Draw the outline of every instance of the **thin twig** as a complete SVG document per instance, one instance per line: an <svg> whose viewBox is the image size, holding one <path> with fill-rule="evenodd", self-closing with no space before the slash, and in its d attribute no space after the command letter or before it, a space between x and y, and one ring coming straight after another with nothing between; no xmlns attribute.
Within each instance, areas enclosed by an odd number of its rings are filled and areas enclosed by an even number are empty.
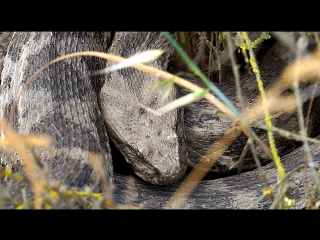
<svg viewBox="0 0 320 240"><path fill-rule="evenodd" d="M298 120L300 128L300 132L303 139L303 143L304 149L306 153L307 159L308 164L311 169L312 172L319 192L320 192L320 180L317 174L310 150L307 140L307 135L305 127L301 100L300 95L299 88L298 75L300 68L301 55L303 51L304 47L306 39L302 37L300 37L297 42L297 48L298 46L297 54L297 58L295 72L295 76L297 76L293 79L292 86L294 91L294 95L296 99L297 105L298 116Z"/></svg>
<svg viewBox="0 0 320 240"><path fill-rule="evenodd" d="M267 188L272 192L285 181L294 173L298 171L304 167L305 166L299 166L295 168L284 176L284 178L283 178L279 181L273 186L271 188ZM262 194L258 199L257 201L252 204L249 208L250 209L254 208L255 206L256 205L266 197L270 195L266 194Z"/></svg>
<svg viewBox="0 0 320 240"><path fill-rule="evenodd" d="M261 165L261 163L258 157L256 149L252 140L252 138L249 138L248 140L250 147L251 145L251 149L253 156L253 158L256 164L261 177L264 183L266 189L270 189L270 187L267 179L266 174L264 170ZM270 195L270 199L273 201L274 196L273 198L272 192Z"/></svg>
<svg viewBox="0 0 320 240"><path fill-rule="evenodd" d="M270 113L267 107L267 105L266 94L264 90L263 83L254 53L252 48L250 44L251 42L248 36L247 32L242 32L242 35L249 51L250 59L250 63L252 67L256 77L257 83L261 97L265 115L265 121L266 125L271 126L272 126L272 122ZM277 167L278 174L280 179L284 176L284 170L280 160L280 158L277 152L277 148L276 148L274 139L272 131L268 131L268 135L269 143L273 157L273 159Z"/></svg>
<svg viewBox="0 0 320 240"><path fill-rule="evenodd" d="M312 92L309 104L308 103L308 108L305 121L305 131L308 132L308 128L309 118L310 116L313 103L316 90L318 86L318 82L316 82L315 84L314 82L314 87L312 90ZM311 195L309 186L307 182L308 182L307 171L307 158L306 153L304 150L303 159L305 163L304 172L304 185L306 189L306 191L308 195L309 203L312 209L313 202L311 199ZM317 42L317 44L319 44L318 40L319 40L316 36ZM317 34L314 35L317 36Z"/></svg>
<svg viewBox="0 0 320 240"><path fill-rule="evenodd" d="M230 166L229 169L230 170L236 167L238 167L238 169L237 174L240 175L242 171L243 163L246 155L249 149L250 145L249 141L249 137L245 145L239 158L237 162Z"/></svg>
<svg viewBox="0 0 320 240"><path fill-rule="evenodd" d="M233 45L231 40L231 36L230 32L226 32L227 44L229 55L230 61L232 66L233 74L235 78L235 82L237 91L238 100L240 101L240 105L243 113L244 111L244 107L245 107L241 89L239 72L235 59ZM238 161L237 160L238 168L238 174L240 174L242 169L242 165L246 154L249 148L249 145L251 145L251 149L254 149L255 147L252 141L249 136L249 138L242 152ZM263 170L262 169L258 170L264 175L265 174ZM260 161L258 165L257 163L258 169L260 165L261 167ZM259 161L258 157L254 160Z"/></svg>
<svg viewBox="0 0 320 240"><path fill-rule="evenodd" d="M281 136L286 138L286 139L299 141L303 142L304 141L302 136L289 131L284 130L273 126L268 126L264 124L256 122L252 122L252 126L269 131L272 131L277 133ZM320 141L316 139L308 137L306 137L307 142L308 141L319 145L320 143Z"/></svg>
<svg viewBox="0 0 320 240"><path fill-rule="evenodd" d="M24 209L29 209L28 204L26 192L26 189L24 188L21 189L22 197L23 201Z"/></svg>
<svg viewBox="0 0 320 240"><path fill-rule="evenodd" d="M215 32L216 41L217 57L217 63L219 78L219 83L221 86L222 82L221 66L220 55L219 45L218 36L218 32Z"/></svg>
<svg viewBox="0 0 320 240"><path fill-rule="evenodd" d="M208 69L209 69L208 73L208 77L211 81L212 79L212 71L210 71L211 66L213 66L213 53L212 55L213 49L211 48L209 48L209 56ZM211 44L213 41L213 32L211 32Z"/></svg>

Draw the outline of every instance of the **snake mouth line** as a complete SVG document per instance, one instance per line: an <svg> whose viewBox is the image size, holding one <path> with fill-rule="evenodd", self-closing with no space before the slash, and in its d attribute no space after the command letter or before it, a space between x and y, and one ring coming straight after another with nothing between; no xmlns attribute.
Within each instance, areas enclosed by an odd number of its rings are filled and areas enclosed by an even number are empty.
<svg viewBox="0 0 320 240"><path fill-rule="evenodd" d="M143 166L143 170L138 166L131 166L126 160L124 156L116 146L112 140L109 142L111 149L113 162L114 172L126 176L132 176L138 179L143 179L147 182L157 185L168 185L179 180L181 180L186 169L185 168L175 174L171 174L165 175L161 174L161 172L142 158L139 159L144 163L140 166ZM166 183L158 183L163 181L161 180L166 180ZM139 172L144 172L140 176Z"/></svg>
<svg viewBox="0 0 320 240"><path fill-rule="evenodd" d="M113 162L114 172L121 175L126 176L132 176L137 179L141 178L134 172L130 166L126 161L125 158L112 141L109 142L111 149ZM210 180L214 180L216 179L228 177L233 175L237 175L237 169L234 170L236 171L232 171L227 173L220 173L208 172L206 176L202 179L203 181ZM192 167L187 167L184 177L180 180L184 180L182 179L189 174L192 169ZM251 169L243 169L242 173L253 170Z"/></svg>

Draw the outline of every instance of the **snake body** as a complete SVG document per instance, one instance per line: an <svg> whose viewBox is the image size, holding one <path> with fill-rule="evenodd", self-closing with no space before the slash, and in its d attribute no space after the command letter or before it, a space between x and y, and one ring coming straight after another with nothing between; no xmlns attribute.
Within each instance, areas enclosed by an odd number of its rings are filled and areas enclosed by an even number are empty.
<svg viewBox="0 0 320 240"><path fill-rule="evenodd" d="M74 57L51 65L37 76L20 97L13 124L15 130L21 134L49 135L53 140L53 144L46 148L35 148L35 154L69 185L77 187L91 186L94 190L98 189L99 178L88 162L90 153L100 155L110 183L116 184L115 197L119 203L129 203L148 208L161 208L178 186L176 182L184 176L188 159L195 164L205 153L231 122L210 116L205 116L196 121L202 108L206 107L214 108L203 100L192 104L184 109L180 108L160 117L146 111L140 106L147 106L155 109L177 98L179 93L178 89L174 87L166 100L160 100L165 90L150 94L150 88L154 85L154 76L129 68L123 69L103 75L92 76L92 72L114 64L95 57ZM169 50L151 65L163 70L167 70L173 49L165 38L158 33L116 32L113 38L110 32L16 32L9 42L1 77L0 114L5 121L8 119L15 97L28 78L45 63L69 53L83 51L96 51L112 53L124 57L128 57L143 50L165 48ZM236 176L201 182L181 207L186 208L242 208L248 206L261 195L262 184L258 170ZM153 186L137 180L134 193L123 176L113 174L109 137L113 140L137 175L149 183L168 186ZM281 66L288 64L291 54L283 55L279 49L269 52L261 71L266 73L266 85L272 82L281 72ZM221 158L215 166L221 173L237 160L241 152L239 150L245 143L245 137L241 135L232 147ZM1 156L2 163L10 166L19 172L23 169L19 157L11 149L3 148ZM253 76L243 75L243 79L246 93L250 93L245 99L248 105L257 95ZM296 174L293 178L299 190L293 193L297 200L298 209L306 205L301 176ZM302 163L300 149L284 158L284 165L289 170ZM271 181L275 182L277 174L273 164L269 163L266 167ZM222 88L231 92L226 95L236 101L234 88L225 84ZM287 118L279 119L279 127L286 125ZM315 157L319 154L316 145L312 152ZM268 200L257 206L264 208L268 205ZM317 121L313 120L311 129L317 125ZM166 207L177 207L173 203ZM278 61L275 65L269 61ZM234 155L228 156L231 151ZM267 68L273 66L274 70Z"/></svg>

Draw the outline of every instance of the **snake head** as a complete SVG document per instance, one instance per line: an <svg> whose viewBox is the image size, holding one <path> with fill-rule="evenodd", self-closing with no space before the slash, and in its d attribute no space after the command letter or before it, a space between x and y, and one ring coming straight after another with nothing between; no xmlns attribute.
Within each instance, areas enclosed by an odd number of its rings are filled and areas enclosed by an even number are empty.
<svg viewBox="0 0 320 240"><path fill-rule="evenodd" d="M106 108L103 113L110 137L121 152L135 173L144 180L152 184L159 185L163 185L170 184L180 179L184 176L187 165L187 146L185 140L183 124L183 112L181 109L173 111L160 117L146 111L132 107L131 109L127 108L125 112L113 107L113 112ZM110 109L110 104L107 105Z"/></svg>
<svg viewBox="0 0 320 240"><path fill-rule="evenodd" d="M110 137L129 163L136 174L146 181L156 185L165 184L169 184L182 178L185 172L187 165L187 149L185 141L183 122L183 113L182 109L176 109L161 116L157 116L145 110L142 106L153 109L157 109L174 100L177 96L177 89L174 87L166 99L163 99L166 90L162 89L154 93L150 90L154 87L154 81L155 77L149 73L143 72L130 67L106 73L104 84L99 94L100 108L107 126ZM166 51L157 59L147 65L163 70L167 69L173 51L172 47L165 37L159 32L120 32L115 34L113 42L108 51L108 53L117 55L126 58L133 56L137 53L152 49L166 49ZM112 62L107 62L106 67L112 67Z"/></svg>

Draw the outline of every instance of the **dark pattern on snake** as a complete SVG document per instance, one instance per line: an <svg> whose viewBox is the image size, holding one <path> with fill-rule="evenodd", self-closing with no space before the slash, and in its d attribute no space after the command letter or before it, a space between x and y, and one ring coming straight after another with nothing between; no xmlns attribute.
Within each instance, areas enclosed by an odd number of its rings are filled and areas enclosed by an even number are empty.
<svg viewBox="0 0 320 240"><path fill-rule="evenodd" d="M98 180L94 172L88 165L87 153L91 152L102 156L104 165L107 170L110 182L112 182L113 172L106 126L112 139L123 152L127 160L137 174L146 181L157 184L167 184L182 178L186 167L187 144L189 148L189 161L196 163L206 150L205 141L214 142L230 121L212 117L201 117L199 121L195 121L200 109L209 104L202 100L185 109L185 127L183 128L183 111L177 110L159 120L141 108L141 103L150 107L156 108L176 98L176 89L164 103L159 101L162 93L149 94L148 90L152 85L155 78L132 69L120 70L107 75L91 76L91 72L105 67L105 60L89 57L76 57L54 64L39 75L27 89L20 99L14 120L14 127L20 134L48 134L54 139L54 145L47 149L36 149L36 154L70 185L80 187L88 184L94 188L98 186ZM5 120L11 109L13 101L23 83L42 65L55 58L71 52L91 50L114 53L125 58L143 49L170 47L158 33L116 33L111 45L109 33L44 33L16 33L9 46L1 79L1 114ZM246 208L260 196L263 188L258 171L254 171L222 179L201 182L182 208ZM115 175L115 197L121 203L129 203L148 208L161 208L175 189L179 183L161 187L154 187L137 180L134 194L123 176ZM270 50L261 69L267 85L277 77L290 58L290 54L283 54L279 49L287 53L284 47L279 45ZM245 102L250 103L257 94L254 78L247 75L243 77L246 95ZM293 194L298 203L295 207L300 208L306 204L300 175L295 174L292 179L300 184ZM18 171L21 167L16 156L8 149L3 149L2 162L12 166ZM302 164L299 150L284 158L284 164L287 169ZM172 48L152 65L165 70L170 59ZM240 154L239 147L231 147L226 156L233 164ZM268 171L268 178L276 180L277 174L272 162L265 167ZM222 171L231 164L223 156L216 166ZM222 89L231 90L225 94L235 102L234 87L223 85ZM242 136L235 144L243 145L244 141ZM258 206L264 208L268 206L268 200ZM317 156L317 148L313 147L313 155ZM185 144L184 129L187 139ZM196 78L191 81L199 82ZM271 58L275 64L271 64Z"/></svg>

